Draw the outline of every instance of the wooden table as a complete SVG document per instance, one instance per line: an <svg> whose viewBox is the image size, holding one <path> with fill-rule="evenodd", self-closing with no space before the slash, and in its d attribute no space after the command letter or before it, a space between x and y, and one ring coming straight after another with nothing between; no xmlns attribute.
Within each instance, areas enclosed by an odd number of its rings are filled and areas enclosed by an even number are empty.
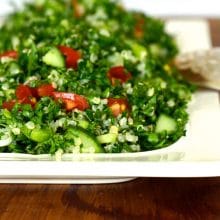
<svg viewBox="0 0 220 220"><path fill-rule="evenodd" d="M129 220L138 219L156 219L168 220L179 219L194 220L201 219L220 220L220 177L217 178L185 178L181 179L173 178L140 178L130 182L118 184L106 185L5 185L0 185L0 220L13 220L50 219L54 220L58 219L62 219L66 220L71 219L75 220L92 219L124 219ZM210 20L210 25L212 32L213 45L220 46L220 20Z"/></svg>

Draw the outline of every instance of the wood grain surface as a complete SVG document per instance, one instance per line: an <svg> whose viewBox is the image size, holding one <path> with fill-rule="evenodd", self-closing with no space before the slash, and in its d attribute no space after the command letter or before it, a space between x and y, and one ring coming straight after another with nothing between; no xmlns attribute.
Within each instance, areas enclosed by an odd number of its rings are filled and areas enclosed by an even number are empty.
<svg viewBox="0 0 220 220"><path fill-rule="evenodd" d="M220 220L220 177L216 178L140 178L126 183L106 185L12 185L6 184L0 185L0 220L20 220L43 219L62 219L66 220L71 219L77 220L104 219L123 219L130 220L134 219L179 220ZM211 20L210 25L212 32L213 46L220 46L220 20Z"/></svg>

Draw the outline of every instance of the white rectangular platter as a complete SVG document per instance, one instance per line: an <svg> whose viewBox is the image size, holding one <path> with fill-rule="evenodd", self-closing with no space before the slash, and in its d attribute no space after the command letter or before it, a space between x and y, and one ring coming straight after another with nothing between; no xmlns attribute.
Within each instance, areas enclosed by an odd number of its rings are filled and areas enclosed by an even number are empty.
<svg viewBox="0 0 220 220"><path fill-rule="evenodd" d="M37 156L10 154L0 154L0 183L53 183L58 184L62 183L67 184L79 183L83 184L88 183L113 183L126 181L138 177L201 177L220 176L220 140L219 136L220 126L220 114L219 93L214 91L204 90L196 93L189 107L190 119L187 130L187 135L181 139L175 144L167 148L150 152L123 154L72 155L63 155L62 161L55 161L48 155ZM209 29L206 21L202 20L169 20L167 23L167 30L171 33L175 35L182 52L198 49L206 49L211 47Z"/></svg>

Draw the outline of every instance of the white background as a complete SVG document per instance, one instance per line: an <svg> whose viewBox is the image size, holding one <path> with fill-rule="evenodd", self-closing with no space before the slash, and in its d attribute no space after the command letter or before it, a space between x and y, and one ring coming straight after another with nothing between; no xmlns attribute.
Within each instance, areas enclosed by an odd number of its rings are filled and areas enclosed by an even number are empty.
<svg viewBox="0 0 220 220"><path fill-rule="evenodd" d="M216 17L220 17L220 12L219 1L217 0L123 0L128 7L130 8L142 10L148 13L149 14L159 16L197 16ZM18 7L24 0L0 0L0 15L6 14L12 10L12 7L10 7L10 2L11 2L15 3Z"/></svg>

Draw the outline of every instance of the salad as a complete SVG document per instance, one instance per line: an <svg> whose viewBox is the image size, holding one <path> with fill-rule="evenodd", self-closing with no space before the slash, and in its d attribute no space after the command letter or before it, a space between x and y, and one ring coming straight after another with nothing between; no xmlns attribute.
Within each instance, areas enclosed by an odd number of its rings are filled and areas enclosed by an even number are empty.
<svg viewBox="0 0 220 220"><path fill-rule="evenodd" d="M188 118L187 107L195 87L183 80L176 68L171 63L178 50L173 38L165 32L164 23L160 20L151 17L137 11L127 11L117 0L55 0L37 0L25 5L23 10L14 13L8 16L0 29L0 152L33 154L80 153L115 153L147 151L162 148L170 145L185 135Z"/></svg>

